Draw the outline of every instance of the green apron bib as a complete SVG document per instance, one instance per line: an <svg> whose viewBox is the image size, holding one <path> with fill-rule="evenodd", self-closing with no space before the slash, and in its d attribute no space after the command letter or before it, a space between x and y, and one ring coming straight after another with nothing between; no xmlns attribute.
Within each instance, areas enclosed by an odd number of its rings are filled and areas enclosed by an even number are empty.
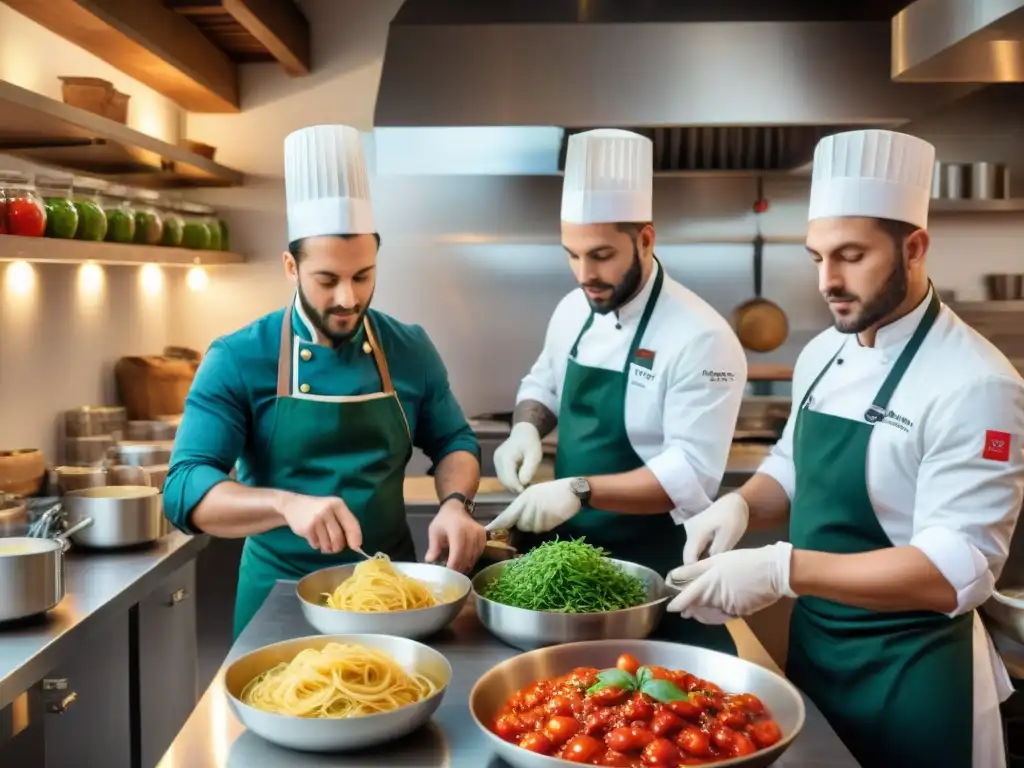
<svg viewBox="0 0 1024 768"><path fill-rule="evenodd" d="M588 318L571 349L564 381L558 420L558 443L555 464L555 478L625 473L646 465L632 447L626 428L625 403L631 363L641 363L637 354L662 288L664 272L661 264L622 370L616 371L581 365L575 361L580 341L593 322L593 312ZM681 563L685 537L684 527L675 524L669 513L654 515L627 515L585 506L577 515L543 535L514 532L514 543L522 551L557 537L563 539L585 537L588 543L606 549L611 557L644 565L664 576ZM673 613L666 616L651 637L714 649L736 655L736 647L726 626L705 625Z"/></svg>
<svg viewBox="0 0 1024 768"><path fill-rule="evenodd" d="M877 612L814 597L798 598L791 619L786 675L812 699L859 762L866 768L915 767L970 768L972 756L973 645L971 613L952 619L935 611ZM867 489L867 452L874 425L885 417L889 401L934 322L941 306L933 288L932 298L919 325L860 422L811 411L807 406L813 391L841 352L837 352L812 384L800 405L794 432L794 458L797 483L790 515L790 540L795 548L846 554L872 551L894 546L877 520Z"/></svg>
<svg viewBox="0 0 1024 768"><path fill-rule="evenodd" d="M268 459L269 487L314 496L340 496L360 523L365 552L386 552L393 560L415 561L415 549L405 514L403 487L405 467L411 457L412 447L407 423L391 380L387 362L367 317L362 324L382 381L382 393L328 402L291 397L292 309L284 314L279 356L277 398ZM237 638L279 579L299 579L316 570L361 559L350 548L329 556L311 548L308 542L284 526L246 538L241 560L235 608L234 633Z"/></svg>

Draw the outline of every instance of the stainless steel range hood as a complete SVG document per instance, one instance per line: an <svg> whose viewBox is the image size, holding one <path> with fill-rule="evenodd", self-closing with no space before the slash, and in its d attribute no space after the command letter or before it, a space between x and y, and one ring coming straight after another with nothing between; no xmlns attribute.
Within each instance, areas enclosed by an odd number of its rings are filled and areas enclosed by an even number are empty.
<svg viewBox="0 0 1024 768"><path fill-rule="evenodd" d="M897 81L911 83L1003 83L1024 82L1024 0L916 0L892 19L892 77Z"/></svg>
<svg viewBox="0 0 1024 768"><path fill-rule="evenodd" d="M890 79L890 21L905 1L877 0L832 4L809 0L690 0L407 0L390 25L375 115L376 126L448 126L539 125L572 128L604 127L791 126L900 125L970 91L962 85L902 85Z"/></svg>

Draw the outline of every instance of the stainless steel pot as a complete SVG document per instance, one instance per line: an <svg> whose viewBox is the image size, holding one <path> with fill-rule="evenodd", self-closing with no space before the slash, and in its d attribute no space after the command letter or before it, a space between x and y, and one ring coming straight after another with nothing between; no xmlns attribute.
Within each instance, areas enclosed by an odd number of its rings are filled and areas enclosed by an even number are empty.
<svg viewBox="0 0 1024 768"><path fill-rule="evenodd" d="M73 540L75 544L98 549L117 548L155 542L167 533L167 528L162 509L162 495L158 489L148 486L123 485L89 488L70 492L63 497L68 524L73 526L79 521L88 517L93 519L93 525L75 534Z"/></svg>
<svg viewBox="0 0 1024 768"><path fill-rule="evenodd" d="M114 463L131 466L148 466L169 464L173 445L172 441L130 442L124 440L109 450L109 455Z"/></svg>
<svg viewBox="0 0 1024 768"><path fill-rule="evenodd" d="M86 517L63 533L51 538L39 538L27 536L0 538L0 622L13 621L45 613L60 603L65 593L64 555L70 538L93 524L93 519Z"/></svg>

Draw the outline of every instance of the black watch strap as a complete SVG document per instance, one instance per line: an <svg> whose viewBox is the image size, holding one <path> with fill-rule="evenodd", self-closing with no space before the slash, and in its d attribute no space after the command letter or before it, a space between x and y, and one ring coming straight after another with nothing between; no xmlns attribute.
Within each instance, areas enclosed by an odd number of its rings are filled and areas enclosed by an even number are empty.
<svg viewBox="0 0 1024 768"><path fill-rule="evenodd" d="M475 502L469 499L463 494L459 492L452 492L442 499L439 506L442 506L449 501L455 499L460 501L468 514L473 515L475 508Z"/></svg>

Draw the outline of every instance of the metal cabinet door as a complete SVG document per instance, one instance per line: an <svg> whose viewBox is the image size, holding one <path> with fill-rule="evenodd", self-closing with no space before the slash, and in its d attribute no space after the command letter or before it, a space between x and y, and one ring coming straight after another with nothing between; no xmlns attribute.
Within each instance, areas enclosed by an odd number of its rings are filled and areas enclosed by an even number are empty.
<svg viewBox="0 0 1024 768"><path fill-rule="evenodd" d="M138 604L139 697L142 767L146 768L157 764L197 704L199 697L198 670L198 652L195 587L196 571L195 562L191 561L166 579L160 587Z"/></svg>
<svg viewBox="0 0 1024 768"><path fill-rule="evenodd" d="M86 631L77 628L74 651L68 659L48 674L43 681L43 691L48 711L44 721L46 768L84 768L89 765L107 768L131 768L131 718L129 652L129 614L125 611Z"/></svg>

